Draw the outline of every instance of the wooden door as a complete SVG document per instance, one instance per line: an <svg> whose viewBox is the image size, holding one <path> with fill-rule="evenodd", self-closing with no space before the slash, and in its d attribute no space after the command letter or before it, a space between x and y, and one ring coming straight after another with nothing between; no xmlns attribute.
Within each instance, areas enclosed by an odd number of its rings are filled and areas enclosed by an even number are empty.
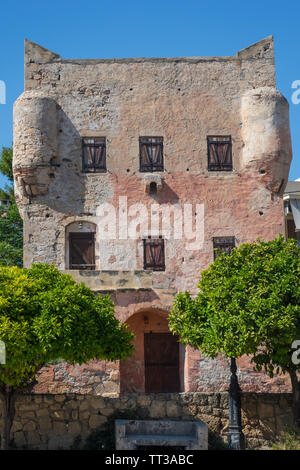
<svg viewBox="0 0 300 470"><path fill-rule="evenodd" d="M145 333L144 336L145 373L145 393L178 392L180 391L179 371L179 347L178 338L170 333Z"/></svg>

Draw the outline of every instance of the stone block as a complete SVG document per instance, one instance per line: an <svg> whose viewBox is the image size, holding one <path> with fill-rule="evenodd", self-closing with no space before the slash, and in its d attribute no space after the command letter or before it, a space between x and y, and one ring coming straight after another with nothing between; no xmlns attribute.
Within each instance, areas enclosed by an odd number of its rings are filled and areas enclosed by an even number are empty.
<svg viewBox="0 0 300 470"><path fill-rule="evenodd" d="M19 420L15 419L14 419L11 430L12 435L13 434L17 432L22 430L23 428L23 422Z"/></svg>
<svg viewBox="0 0 300 470"><path fill-rule="evenodd" d="M53 421L53 431L56 435L61 436L65 434L67 432L66 425L64 422L58 421Z"/></svg>
<svg viewBox="0 0 300 470"><path fill-rule="evenodd" d="M258 414L261 420L265 418L275 417L274 407L272 404L268 404L261 401L261 402L258 403Z"/></svg>
<svg viewBox="0 0 300 470"><path fill-rule="evenodd" d="M146 407L150 406L151 402L151 398L148 396L142 395L137 398L137 401L138 405L143 406L141 407Z"/></svg>
<svg viewBox="0 0 300 470"><path fill-rule="evenodd" d="M81 433L81 426L80 422L76 421L75 421L68 424L68 432L70 432L72 434L76 435Z"/></svg>
<svg viewBox="0 0 300 470"><path fill-rule="evenodd" d="M153 401L151 404L149 411L149 417L152 418L162 418L166 417L166 402L162 401Z"/></svg>
<svg viewBox="0 0 300 470"><path fill-rule="evenodd" d="M72 410L71 415L72 420L78 420L79 415L78 410Z"/></svg>
<svg viewBox="0 0 300 470"><path fill-rule="evenodd" d="M27 433L27 442L28 446L32 447L40 444L41 440L39 433L35 431L32 431Z"/></svg>
<svg viewBox="0 0 300 470"><path fill-rule="evenodd" d="M180 408L176 402L168 401L166 404L166 413L167 417L172 418L179 418L181 413L181 409Z"/></svg>
<svg viewBox="0 0 300 470"><path fill-rule="evenodd" d="M23 426L23 430L26 431L34 431L36 428L36 423L33 421L27 421Z"/></svg>
<svg viewBox="0 0 300 470"><path fill-rule="evenodd" d="M90 408L90 404L88 399L87 399L83 401L82 401L79 406L79 410L80 412L88 410Z"/></svg>
<svg viewBox="0 0 300 470"><path fill-rule="evenodd" d="M93 429L97 428L103 424L107 421L107 418L105 416L99 415L91 415L89 419L89 426L92 430Z"/></svg>
<svg viewBox="0 0 300 470"><path fill-rule="evenodd" d="M61 403L65 401L66 400L65 395L55 395L55 401Z"/></svg>
<svg viewBox="0 0 300 470"><path fill-rule="evenodd" d="M89 399L89 402L91 409L96 410L102 409L106 407L106 405L105 401L101 398L95 398L93 397Z"/></svg>
<svg viewBox="0 0 300 470"><path fill-rule="evenodd" d="M45 433L52 429L52 422L50 418L46 416L44 416L40 418L38 422L38 426L41 432L44 433Z"/></svg>
<svg viewBox="0 0 300 470"><path fill-rule="evenodd" d="M22 431L18 431L14 433L13 434L13 438L15 443L18 448L21 448L27 444L26 438L25 437L25 433Z"/></svg>
<svg viewBox="0 0 300 470"><path fill-rule="evenodd" d="M112 414L114 411L114 409L112 408L102 408L101 410L101 414L104 416L108 416Z"/></svg>

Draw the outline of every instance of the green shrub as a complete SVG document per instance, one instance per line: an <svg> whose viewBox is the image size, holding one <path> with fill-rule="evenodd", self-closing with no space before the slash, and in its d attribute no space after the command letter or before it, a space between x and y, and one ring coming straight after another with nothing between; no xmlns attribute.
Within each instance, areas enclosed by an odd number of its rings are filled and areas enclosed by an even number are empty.
<svg viewBox="0 0 300 470"><path fill-rule="evenodd" d="M292 428L287 426L285 431L282 435L279 440L272 445L271 450L300 450L300 431L297 431Z"/></svg>

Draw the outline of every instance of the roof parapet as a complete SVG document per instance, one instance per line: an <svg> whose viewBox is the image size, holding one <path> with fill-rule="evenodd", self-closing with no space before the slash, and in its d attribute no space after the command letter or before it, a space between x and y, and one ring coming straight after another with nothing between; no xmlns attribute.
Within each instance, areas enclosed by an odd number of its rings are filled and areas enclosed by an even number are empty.
<svg viewBox="0 0 300 470"><path fill-rule="evenodd" d="M236 57L240 59L259 59L265 57L274 58L274 39L272 35L271 35L241 50L236 53Z"/></svg>
<svg viewBox="0 0 300 470"><path fill-rule="evenodd" d="M57 54L43 47L38 44L31 41L27 39L25 39L24 61L25 65L28 63L32 62L39 63L45 63L53 61L55 59L61 59L60 55Z"/></svg>
<svg viewBox="0 0 300 470"><path fill-rule="evenodd" d="M175 60L184 60L191 61L199 59L205 60L214 59L225 59L229 60L235 57L243 60L267 58L272 58L274 61L274 43L273 36L269 36L237 52L235 56L223 57L193 57L159 58L111 59L77 59L78 62L92 62L102 61L107 62L114 61L118 61L122 62L130 60L141 61L166 60L170 61ZM61 56L48 49L45 48L25 38L25 65L32 62L39 63L48 63L58 59L62 60ZM67 62L69 60L63 60Z"/></svg>

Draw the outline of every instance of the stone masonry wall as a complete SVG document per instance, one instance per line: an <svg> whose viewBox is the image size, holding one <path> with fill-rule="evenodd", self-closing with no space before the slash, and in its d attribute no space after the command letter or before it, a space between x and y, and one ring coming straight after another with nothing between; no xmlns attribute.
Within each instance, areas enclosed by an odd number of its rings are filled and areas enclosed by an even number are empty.
<svg viewBox="0 0 300 470"><path fill-rule="evenodd" d="M180 393L182 394L125 395L114 398L74 394L60 394L56 395L40 394L31 394L19 396L16 403L16 414L12 430L12 437L17 448L46 449L71 449L76 442L82 447L90 434L97 429L104 429L110 418L126 417L131 418L134 413L135 419L147 419L201 420L206 423L209 429L209 441L212 448L216 448L216 442L227 442L228 416L227 393L208 394L200 393ZM247 448L256 449L268 447L275 438L283 431L286 424L291 424L292 420L291 405L292 398L290 394L266 394L242 393L242 419Z"/></svg>
<svg viewBox="0 0 300 470"><path fill-rule="evenodd" d="M152 290L159 299L162 289L175 291L188 289L195 292L199 271L206 268L213 259L212 238L216 236L234 236L238 245L258 238L272 239L284 230L281 195L287 178L291 156L288 103L276 88L274 60L273 39L267 38L231 57L91 60L68 60L27 41L25 49L25 91L14 104L14 172L16 199L24 221L24 265L29 266L35 262L54 263L59 269L68 270L67 226L76 222L94 223L96 227L96 265L98 270L128 271L143 270L143 230L137 240L121 239L101 240L99 234L102 220L99 215L100 204L107 203L117 209L121 205L119 197L127 197L128 211L138 201L150 211L152 205L157 205L157 213L165 206L172 211L186 203L203 205L200 227L197 232L203 239L203 246L194 250L188 238L166 240L166 271L152 273ZM158 174L163 185L155 198L144 189L147 175L139 171L139 136L163 136L164 170ZM208 171L207 166L207 135L232 135L233 172ZM107 172L92 174L82 172L82 137L106 136Z"/></svg>
<svg viewBox="0 0 300 470"><path fill-rule="evenodd" d="M132 384L141 384L144 369L143 354L141 350L143 331L136 340L135 345L140 351L126 361L119 362L99 361L90 361L86 364L78 365L73 365L63 362L47 365L40 370L37 377L37 383L32 390L36 393L67 394L73 393L80 394L89 394L106 397L116 397L120 392L125 394L134 393L144 394L144 386L132 388ZM229 361L221 357L214 359L207 358L188 346L184 352L184 347L180 347L180 370L181 392L221 393L227 391L230 378ZM243 392L252 393L291 393L291 383L289 375L276 375L272 378L262 372L254 371L249 357L237 358L238 376ZM188 370L187 378L184 377L185 373L183 366ZM123 387L125 382L127 386Z"/></svg>

